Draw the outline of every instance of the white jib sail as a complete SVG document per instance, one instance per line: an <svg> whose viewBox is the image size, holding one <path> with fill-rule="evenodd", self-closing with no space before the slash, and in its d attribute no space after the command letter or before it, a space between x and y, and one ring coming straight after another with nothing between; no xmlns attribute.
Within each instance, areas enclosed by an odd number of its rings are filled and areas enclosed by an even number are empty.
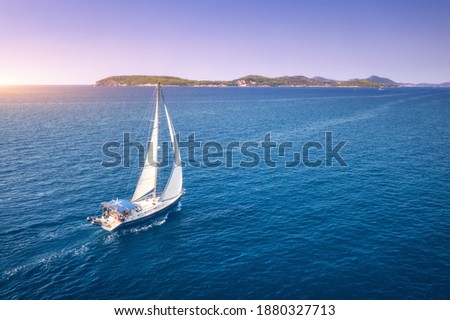
<svg viewBox="0 0 450 320"><path fill-rule="evenodd" d="M133 196L131 201L136 201L140 200L146 196L150 193L155 191L157 179L158 163L158 152L159 110L159 88L157 88L156 102L154 122L149 150L146 157L144 166L142 171Z"/></svg>
<svg viewBox="0 0 450 320"><path fill-rule="evenodd" d="M164 106L167 120L169 128L170 135L174 153L173 160L173 165L171 173L166 186L161 196L161 201L169 200L179 195L182 191L182 167L179 148L174 129L166 107L164 104Z"/></svg>

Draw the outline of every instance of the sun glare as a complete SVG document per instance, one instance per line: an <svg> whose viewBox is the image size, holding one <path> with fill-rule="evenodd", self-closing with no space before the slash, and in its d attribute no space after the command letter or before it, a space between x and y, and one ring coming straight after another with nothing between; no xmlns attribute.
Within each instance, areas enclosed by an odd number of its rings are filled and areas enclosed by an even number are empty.
<svg viewBox="0 0 450 320"><path fill-rule="evenodd" d="M0 86L4 86L11 85L10 81L9 83L8 80L1 78L0 79Z"/></svg>

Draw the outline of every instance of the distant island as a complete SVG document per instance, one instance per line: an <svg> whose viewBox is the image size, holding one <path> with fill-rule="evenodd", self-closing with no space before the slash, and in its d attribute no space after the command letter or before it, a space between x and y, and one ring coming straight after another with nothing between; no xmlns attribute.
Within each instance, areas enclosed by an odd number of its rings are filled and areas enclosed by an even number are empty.
<svg viewBox="0 0 450 320"><path fill-rule="evenodd" d="M410 84L398 83L390 79L373 75L365 79L354 79L342 81L318 77L310 78L303 76L296 76L268 77L256 75L250 75L229 81L209 80L192 80L169 76L130 75L125 75L121 76L113 76L102 79L96 82L93 86L155 86L158 82L165 86L199 86L222 87L277 87L281 86L286 87L388 87L411 86L427 86L450 87L450 82L439 84Z"/></svg>

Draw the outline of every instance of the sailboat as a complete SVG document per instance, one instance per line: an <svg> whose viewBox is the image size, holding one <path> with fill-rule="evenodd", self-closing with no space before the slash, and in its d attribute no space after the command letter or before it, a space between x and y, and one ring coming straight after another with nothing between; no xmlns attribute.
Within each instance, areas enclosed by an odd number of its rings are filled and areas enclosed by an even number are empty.
<svg viewBox="0 0 450 320"><path fill-rule="evenodd" d="M173 163L169 177L164 189L161 194L157 194L158 162L159 113L160 105L161 87L159 82L156 89L156 104L150 146L145 158L145 163L142 170L135 190L131 200L117 199L102 203L102 215L99 217L89 217L88 220L108 231L113 231L120 227L133 224L168 212L177 206L184 192L182 185L183 181L182 166L178 142L176 137L174 128L167 109L167 106L163 103L173 149Z"/></svg>

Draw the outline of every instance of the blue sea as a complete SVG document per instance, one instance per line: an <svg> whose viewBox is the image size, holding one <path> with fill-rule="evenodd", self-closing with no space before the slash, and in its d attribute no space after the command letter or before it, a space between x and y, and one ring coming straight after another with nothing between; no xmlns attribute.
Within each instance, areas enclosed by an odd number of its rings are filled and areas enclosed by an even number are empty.
<svg viewBox="0 0 450 320"><path fill-rule="evenodd" d="M222 154L234 156L229 162L213 168L202 163L202 146L193 150L200 166L187 163L184 172L185 193L179 207L170 213L139 225L110 233L88 223L85 217L97 214L101 202L117 198L130 199L140 171L135 150L129 166L104 167L101 162L112 160L102 153L103 144L113 141L122 142L124 132L144 143L152 112L150 102L155 89L148 87L31 86L27 87L0 87L0 299L450 299L450 90L442 88L395 88L383 90L364 88L164 88L164 96L175 128L183 141L192 133L201 146L212 140L226 146L229 142L256 142L260 147L250 148L262 160L253 167L243 167L240 162L250 160L237 149ZM290 167L285 165L297 152L303 157L302 147L310 142L324 147L308 149L311 160L323 160L322 164L315 167L300 164ZM269 154L276 166L263 162L264 152L261 143L268 132L275 143L293 143L282 155L276 147ZM331 131L333 148L341 141L346 144L338 151L346 166L331 158L332 166L326 165L325 133ZM187 160L188 150L182 149L182 159Z"/></svg>

